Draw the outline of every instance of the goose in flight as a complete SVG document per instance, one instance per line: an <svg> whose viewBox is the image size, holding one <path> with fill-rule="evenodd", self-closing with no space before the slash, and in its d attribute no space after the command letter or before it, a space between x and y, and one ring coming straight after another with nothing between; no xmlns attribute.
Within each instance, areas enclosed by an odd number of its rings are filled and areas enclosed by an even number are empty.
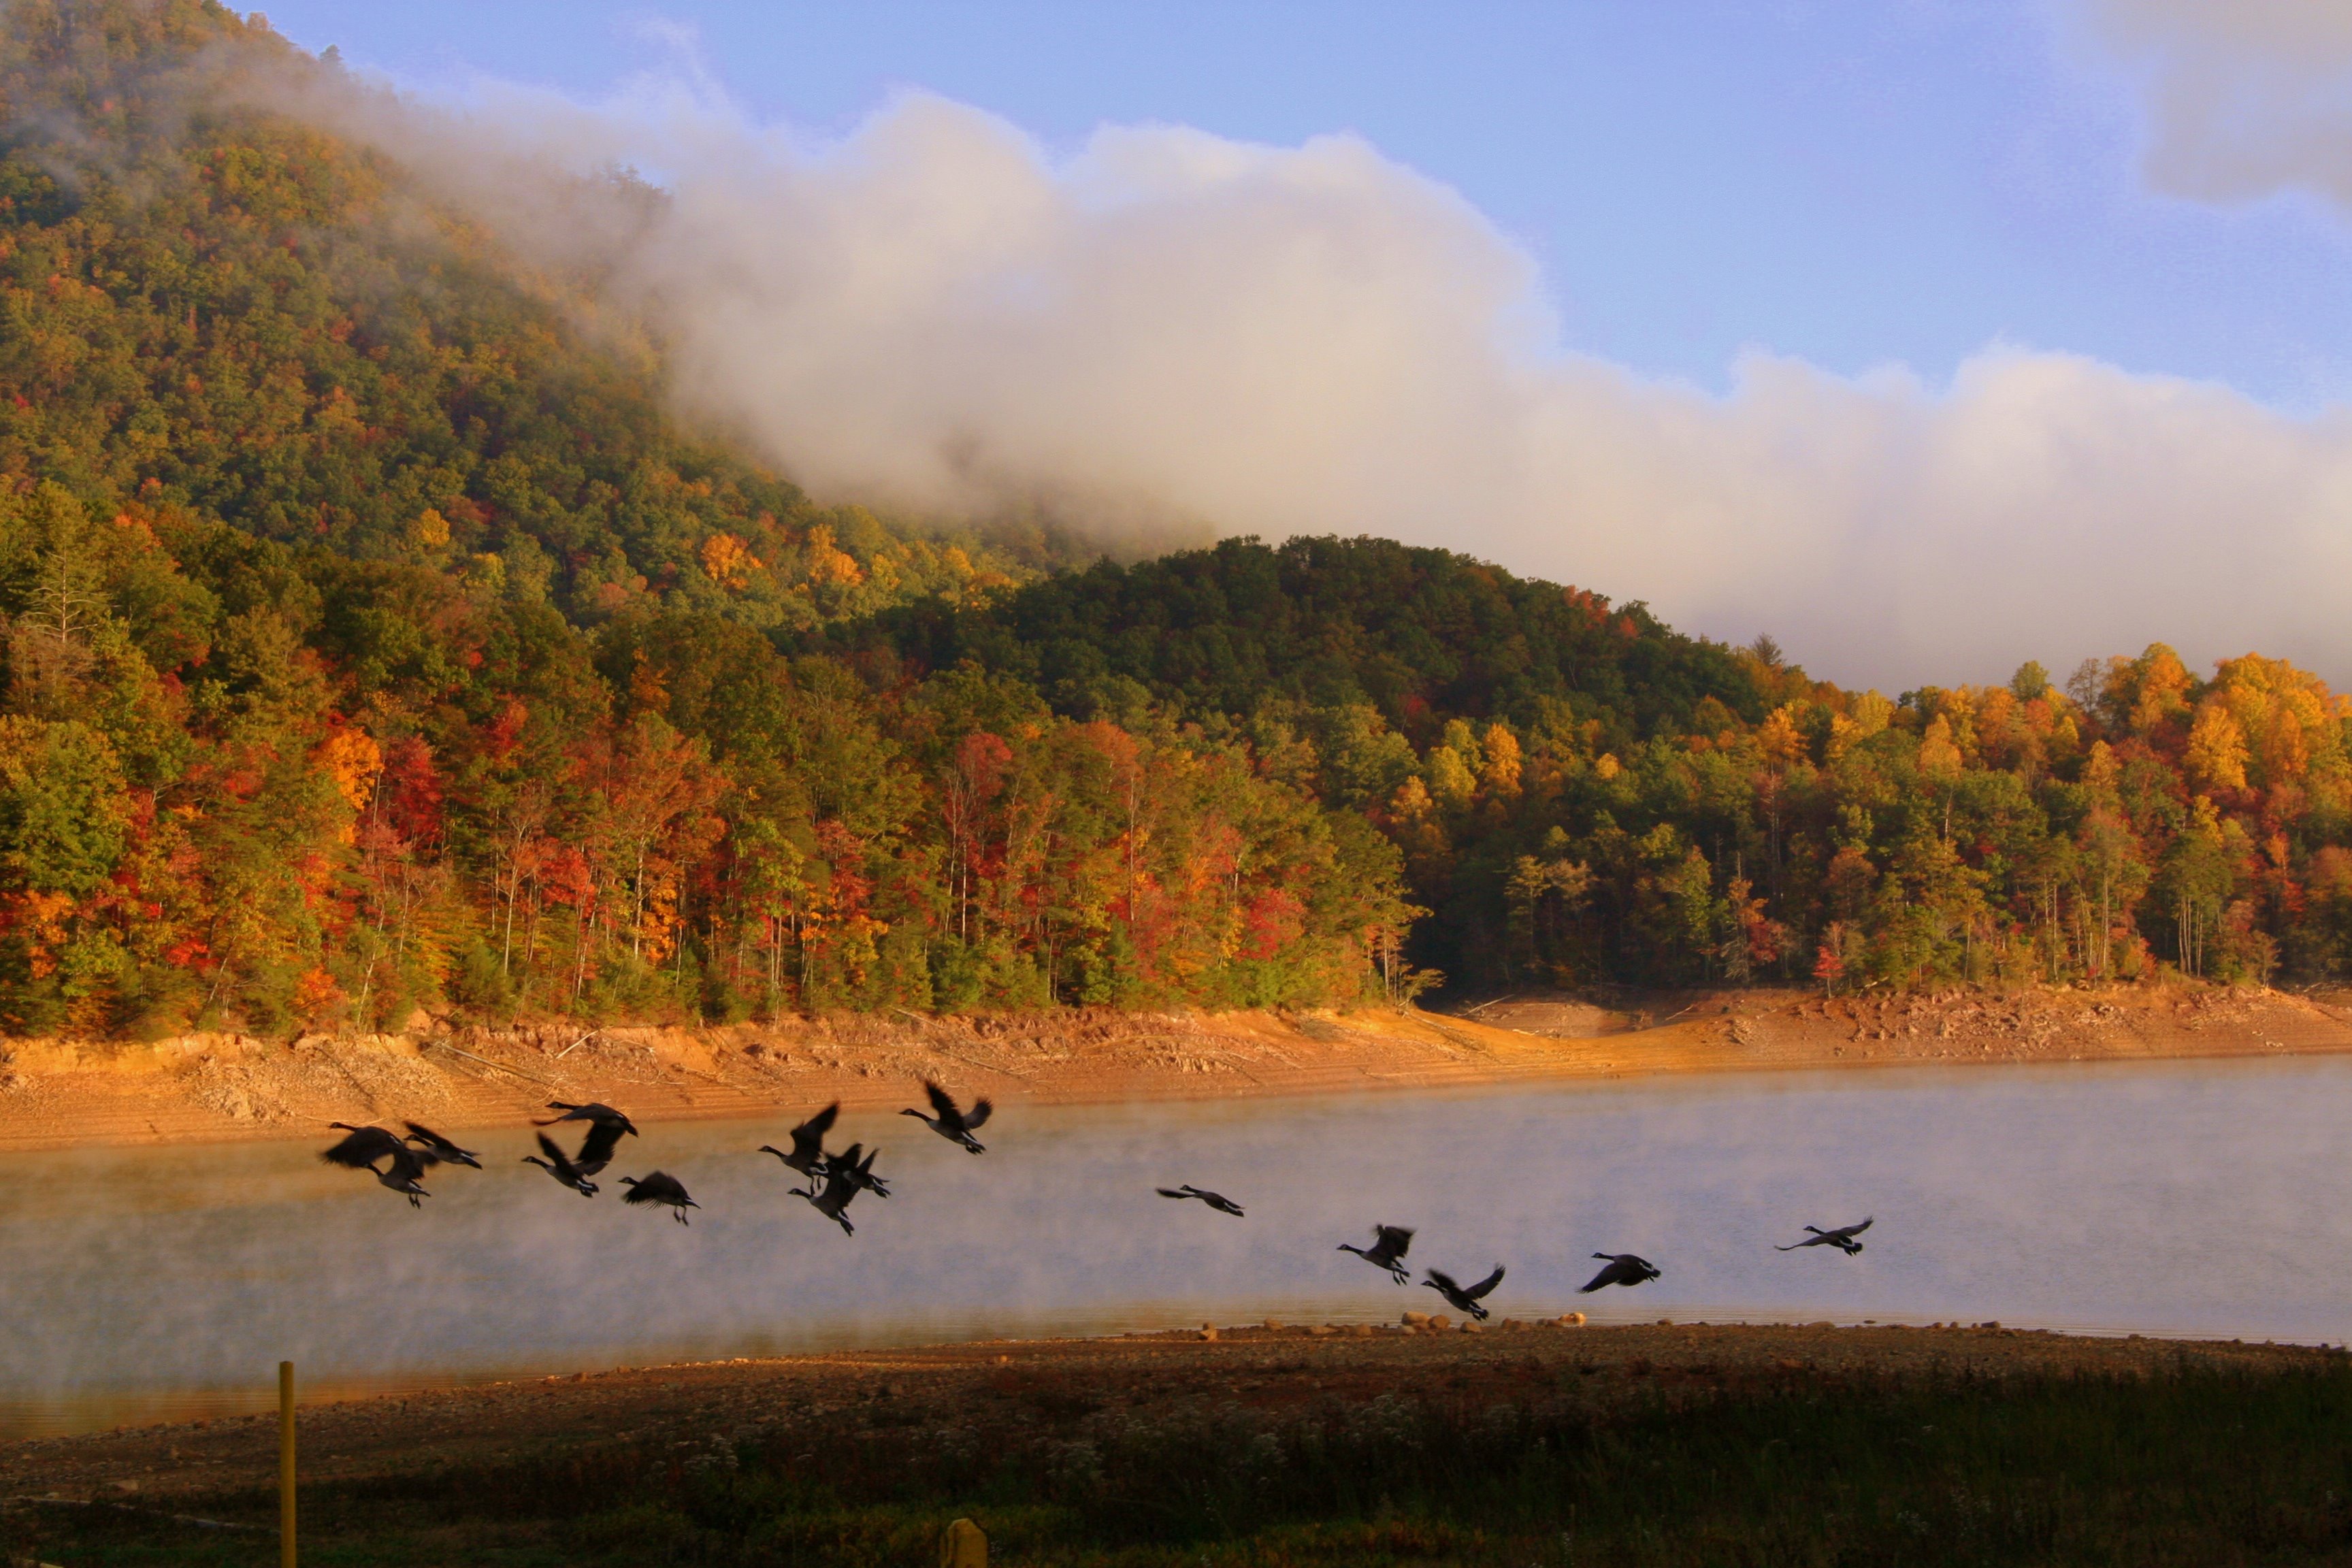
<svg viewBox="0 0 2352 1568"><path fill-rule="evenodd" d="M854 1227L843 1213L860 1189L851 1167L835 1162L828 1162L823 1188L818 1188L813 1176L810 1187L790 1189L791 1195L802 1196L821 1213L839 1225L846 1235L855 1236Z"/></svg>
<svg viewBox="0 0 2352 1568"><path fill-rule="evenodd" d="M1612 1255L1596 1252L1591 1257L1605 1260L1607 1266L1579 1289L1580 1293L1590 1293L1612 1285L1632 1287L1661 1277L1662 1271L1641 1257L1633 1254Z"/></svg>
<svg viewBox="0 0 2352 1568"><path fill-rule="evenodd" d="M1375 1226L1375 1245L1369 1249L1348 1244L1340 1244L1337 1249L1353 1253L1368 1262L1389 1270L1399 1286L1410 1283L1410 1272L1401 1262L1408 1251L1414 1233L1413 1229L1382 1224Z"/></svg>
<svg viewBox="0 0 2352 1568"><path fill-rule="evenodd" d="M1489 1316L1489 1310L1480 1301L1496 1287L1505 1276L1505 1268L1498 1264L1487 1277L1476 1284L1465 1287L1459 1284L1448 1275L1436 1269L1429 1269L1423 1281L1424 1286L1437 1290L1449 1303L1475 1320L1484 1321Z"/></svg>
<svg viewBox="0 0 2352 1568"><path fill-rule="evenodd" d="M890 1196L887 1179L877 1177L872 1173L872 1167L880 1152L878 1146L871 1152L866 1152L862 1143L854 1143L842 1152L827 1157L824 1163L824 1171L827 1175L835 1169L844 1170L857 1190L874 1193L876 1196L886 1199Z"/></svg>
<svg viewBox="0 0 2352 1568"><path fill-rule="evenodd" d="M404 1122L408 1131L406 1142L418 1145L440 1163L465 1165L477 1169L481 1169L476 1152L465 1150L447 1138L414 1121Z"/></svg>
<svg viewBox="0 0 2352 1568"><path fill-rule="evenodd" d="M823 1139L832 1129L839 1114L840 1105L835 1101L792 1130L790 1134L791 1149L789 1152L764 1144L760 1150L775 1155L790 1169L812 1178L821 1175L825 1158L822 1146Z"/></svg>
<svg viewBox="0 0 2352 1568"><path fill-rule="evenodd" d="M953 1097L935 1082L926 1079L923 1088L937 1115L929 1117L917 1109L906 1109L900 1113L918 1118L944 1138L960 1144L973 1154L982 1153L985 1148L971 1134L989 1120L993 1105L986 1097L975 1100L969 1113L959 1110Z"/></svg>
<svg viewBox="0 0 2352 1568"><path fill-rule="evenodd" d="M651 1204L667 1205L672 1209L672 1217L683 1226L689 1223L684 1210L698 1206L677 1179L657 1170L643 1179L625 1176L620 1178L621 1184L632 1189L622 1198L625 1204L634 1205Z"/></svg>
<svg viewBox="0 0 2352 1568"><path fill-rule="evenodd" d="M323 1161L349 1168L368 1170L384 1187L406 1196L413 1207L421 1208L421 1197L429 1195L418 1181L437 1157L430 1152L414 1149L384 1128L339 1123L330 1124L349 1135L320 1155ZM376 1167L379 1161L387 1163L381 1171Z"/></svg>
<svg viewBox="0 0 2352 1568"><path fill-rule="evenodd" d="M552 1100L547 1107L562 1112L561 1116L533 1122L537 1126L548 1126L565 1121L588 1121L601 1126L610 1125L628 1135L637 1135L637 1130L625 1113L600 1102L578 1104Z"/></svg>
<svg viewBox="0 0 2352 1568"><path fill-rule="evenodd" d="M377 1162L403 1152L405 1146L398 1136L381 1127L332 1122L331 1128L348 1132L346 1137L320 1154L322 1161L349 1168L373 1170Z"/></svg>
<svg viewBox="0 0 2352 1568"><path fill-rule="evenodd" d="M413 1208L421 1208L421 1198L429 1194L419 1184L419 1179L435 1161L431 1153L402 1145L397 1147L384 1170L375 1173L378 1182L388 1189L405 1195Z"/></svg>
<svg viewBox="0 0 2352 1568"><path fill-rule="evenodd" d="M1155 1188L1157 1194L1164 1198L1180 1200L1197 1198L1212 1209L1238 1217L1245 1217L1244 1209L1237 1204L1220 1194L1198 1188L1188 1184L1177 1189Z"/></svg>
<svg viewBox="0 0 2352 1568"><path fill-rule="evenodd" d="M1810 1225L1803 1227L1810 1234L1810 1239L1785 1247L1776 1247L1776 1250L1787 1251L1823 1245L1835 1247L1849 1256L1856 1255L1864 1249L1864 1244L1857 1238L1860 1233L1869 1228L1873 1222L1873 1217L1866 1217L1864 1221L1856 1224L1826 1230Z"/></svg>
<svg viewBox="0 0 2352 1568"><path fill-rule="evenodd" d="M602 1121L593 1122L578 1153L571 1162L582 1176L593 1176L601 1173L610 1162L624 1132L622 1127Z"/></svg>
<svg viewBox="0 0 2352 1568"><path fill-rule="evenodd" d="M544 1156L525 1155L521 1162L541 1166L561 1184L588 1197L594 1196L599 1189L545 1133L537 1134L539 1145Z"/></svg>

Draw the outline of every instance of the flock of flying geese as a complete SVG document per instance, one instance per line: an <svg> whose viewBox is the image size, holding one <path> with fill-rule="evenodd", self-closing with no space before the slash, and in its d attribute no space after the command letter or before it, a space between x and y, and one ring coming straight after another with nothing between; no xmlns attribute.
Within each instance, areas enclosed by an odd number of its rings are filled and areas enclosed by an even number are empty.
<svg viewBox="0 0 2352 1568"><path fill-rule="evenodd" d="M761 1145L808 1184L787 1189L854 1237L846 1208L861 1193L889 1198L889 1184L871 1169L880 1151L856 1143L830 1154L822 1147L841 1110L836 1101L791 1130L789 1151ZM347 1136L320 1155L327 1163L369 1171L381 1184L422 1208L422 1177L436 1163L481 1168L478 1155L418 1122L406 1121L404 1136L380 1126L330 1123ZM638 1133L627 1115L604 1103L551 1101L547 1108L561 1113L532 1124L540 1130L573 1121L589 1124L579 1151L570 1155L543 1130L536 1134L541 1155L523 1155L523 1162L541 1168L562 1185L590 1198L601 1190L593 1180L611 1163L622 1138ZM931 1114L911 1108L902 1110L975 1156L986 1151L972 1134L992 1116L992 1103L981 1097L966 1110L939 1084L925 1080ZM656 1169L642 1177L620 1176L625 1205L667 1206L677 1224L688 1224L686 1209L699 1207L678 1179ZM1411 1283L1404 1259L1416 1232L1411 1228L1381 1223L1369 1247L1342 1243L1339 1247L1389 1273L1399 1286ZM1465 1286L1438 1268L1426 1269L1423 1283L1474 1321L1490 1316L1484 1300L1502 1282L1507 1269L1498 1263L1485 1279ZM1633 1287L1662 1277L1659 1268L1636 1254L1593 1253L1605 1266L1579 1289L1585 1294L1613 1286ZM1828 1245L1851 1257L1864 1249L1859 1236L1874 1223L1866 1219L1831 1230L1807 1225L1808 1239L1774 1248L1783 1252ZM1244 1206L1220 1193L1188 1184L1154 1189L1162 1198L1200 1203L1224 1215L1245 1218Z"/></svg>

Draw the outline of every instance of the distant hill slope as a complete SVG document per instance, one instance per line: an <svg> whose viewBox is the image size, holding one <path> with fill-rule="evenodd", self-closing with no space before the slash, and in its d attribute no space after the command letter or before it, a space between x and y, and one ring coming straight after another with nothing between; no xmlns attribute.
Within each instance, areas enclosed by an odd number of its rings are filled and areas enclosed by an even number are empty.
<svg viewBox="0 0 2352 1568"><path fill-rule="evenodd" d="M1130 565L1108 563L1055 574L971 606L919 603L837 632L851 647L878 639L932 668L971 659L1026 679L1074 710L1112 704L1137 689L1191 716L1243 719L1269 706L1368 707L1423 746L1435 740L1446 720L1511 716L1565 727L1591 721L1603 740L1626 745L1651 733L1683 733L1712 718L1758 721L1765 711L1754 665L1725 647L1672 632L1637 604L1616 608L1598 595L1521 577L1462 554L1373 539L1297 538L1274 548L1246 538Z"/></svg>
<svg viewBox="0 0 2352 1568"><path fill-rule="evenodd" d="M643 343L586 340L562 280L519 274L464 226L424 203L386 161L278 116L213 106L205 84L239 61L306 63L266 28L195 0L56 5L10 0L0 37L0 477L56 479L100 509L138 499L177 504L273 540L450 569L552 600L583 622L643 605L712 609L761 626L806 627L917 595L969 594L1024 573L1001 547L887 528L862 510L816 508L793 486L679 427L662 406L656 358Z"/></svg>

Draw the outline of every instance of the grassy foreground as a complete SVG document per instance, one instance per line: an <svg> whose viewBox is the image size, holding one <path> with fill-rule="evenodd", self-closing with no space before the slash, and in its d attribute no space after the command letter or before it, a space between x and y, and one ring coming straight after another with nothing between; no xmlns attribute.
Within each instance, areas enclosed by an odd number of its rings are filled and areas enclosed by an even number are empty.
<svg viewBox="0 0 2352 1568"><path fill-rule="evenodd" d="M1523 1376L1517 1398L1460 1397L1442 1374L1368 1400L1255 1413L1238 1404L1105 1415L1081 1383L1009 1373L1016 1396L971 1424L923 1415L817 1418L740 1440L610 1442L407 1474L313 1485L304 1495L304 1562L315 1564L812 1564L932 1562L943 1522L968 1514L989 1531L996 1562L1026 1564L1836 1564L2352 1563L2352 1364L2250 1373L2183 1361L2151 1376L1831 1373L1797 1370L1717 1378L1640 1367L1622 1396L1595 1396L1596 1368L1564 1360ZM62 1564L274 1564L273 1535L198 1529L153 1513L20 1504L0 1518L5 1555ZM172 1510L257 1523L274 1517L266 1492L173 1499Z"/></svg>

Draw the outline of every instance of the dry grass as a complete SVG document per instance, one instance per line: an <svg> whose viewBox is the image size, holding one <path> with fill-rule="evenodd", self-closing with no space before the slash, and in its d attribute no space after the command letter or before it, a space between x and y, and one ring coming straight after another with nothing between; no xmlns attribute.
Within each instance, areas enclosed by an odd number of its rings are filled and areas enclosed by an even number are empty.
<svg viewBox="0 0 2352 1568"><path fill-rule="evenodd" d="M1978 1331L1658 1329L1344 1339L1291 1333L948 1350L886 1363L857 1356L521 1386L503 1398L345 1406L307 1419L320 1445L345 1449L305 1493L306 1563L356 1564L809 1564L927 1561L947 1520L968 1514L990 1531L1000 1561L1023 1564L1622 1563L2231 1563L2352 1562L2352 1362L2337 1354L2237 1346L2187 1347ZM0 1547L62 1564L274 1563L267 1534L197 1531L162 1511L263 1524L272 1516L262 1468L216 1463L166 1476L141 1462L197 1441L184 1428L60 1444L11 1456L94 1490L158 1513L23 1507L0 1517ZM266 1423L216 1436L266 1449ZM126 1473L151 1477L140 1493L108 1492Z"/></svg>

